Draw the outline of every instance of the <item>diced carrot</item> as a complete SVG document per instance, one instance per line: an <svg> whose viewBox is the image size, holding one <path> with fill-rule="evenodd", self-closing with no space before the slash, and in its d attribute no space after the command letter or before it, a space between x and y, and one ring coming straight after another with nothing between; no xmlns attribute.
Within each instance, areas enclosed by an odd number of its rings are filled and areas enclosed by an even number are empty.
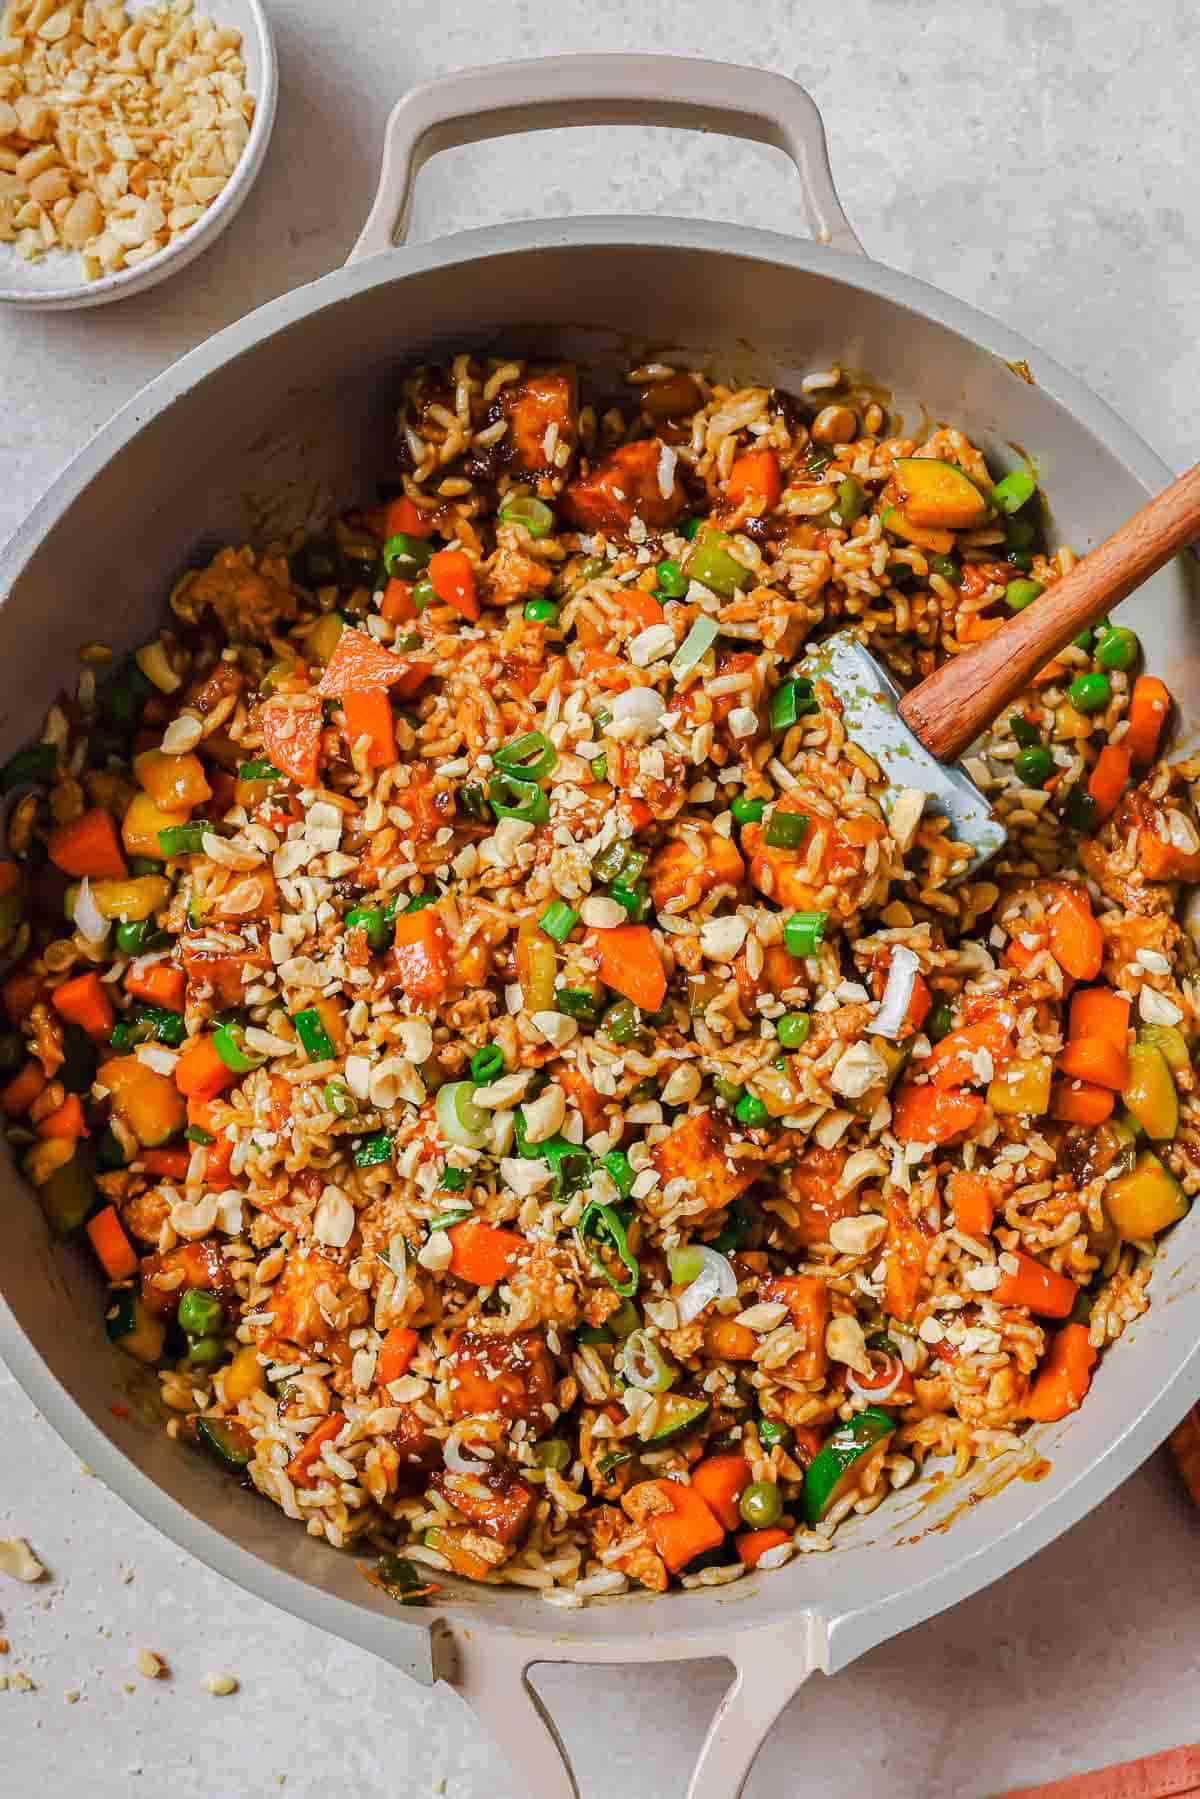
<svg viewBox="0 0 1200 1799"><path fill-rule="evenodd" d="M1069 1078L1109 1089L1114 1092L1122 1092L1128 1083L1129 1064L1126 1052L1104 1037L1071 1037L1058 1058L1058 1071Z"/></svg>
<svg viewBox="0 0 1200 1799"><path fill-rule="evenodd" d="M46 839L49 859L62 871L76 878L124 878L128 872L117 825L112 815L102 807L93 807L76 819L53 830Z"/></svg>
<svg viewBox="0 0 1200 1799"><path fill-rule="evenodd" d="M1131 1003L1128 996L1105 985L1078 989L1071 998L1068 1038L1102 1038L1126 1054Z"/></svg>
<svg viewBox="0 0 1200 1799"><path fill-rule="evenodd" d="M143 1164L147 1172L160 1178L181 1181L186 1179L192 1151L190 1145L142 1149L138 1158ZM211 1185L213 1175L212 1168L206 1164L206 1175Z"/></svg>
<svg viewBox="0 0 1200 1799"><path fill-rule="evenodd" d="M821 1277L812 1275L782 1275L769 1278L760 1288L760 1299L767 1303L777 1302L787 1305L792 1325L804 1335L804 1347L786 1364L789 1378L806 1381L821 1380L827 1371L826 1328L830 1313L829 1286Z"/></svg>
<svg viewBox="0 0 1200 1799"><path fill-rule="evenodd" d="M706 1326L704 1338L704 1349L709 1356L719 1359L733 1361L752 1361L759 1346L759 1339L749 1327L739 1324L734 1319L716 1318Z"/></svg>
<svg viewBox="0 0 1200 1799"><path fill-rule="evenodd" d="M1010 938L1003 951L1002 960L1022 972L1027 970L1041 950L1041 945L1031 947L1022 942L1020 936Z"/></svg>
<svg viewBox="0 0 1200 1799"><path fill-rule="evenodd" d="M988 1177L964 1170L953 1173L950 1182L950 1195L956 1226L969 1235L986 1236L991 1232L994 1215L994 1185Z"/></svg>
<svg viewBox="0 0 1200 1799"><path fill-rule="evenodd" d="M944 1090L933 1086L905 1082L899 1089L893 1104L892 1130L898 1141L942 1144L975 1126L984 1109L984 1101L977 1094L959 1089Z"/></svg>
<svg viewBox="0 0 1200 1799"><path fill-rule="evenodd" d="M1145 765L1154 760L1171 703L1169 691L1160 678L1144 674L1136 680L1131 695L1127 718L1128 727L1122 741L1134 764Z"/></svg>
<svg viewBox="0 0 1200 1799"><path fill-rule="evenodd" d="M1067 1323L1055 1334L1034 1381L1027 1404L1027 1415L1032 1421L1045 1422L1057 1421L1078 1410L1090 1386L1091 1372L1097 1360L1097 1353L1090 1342L1088 1327L1081 1324Z"/></svg>
<svg viewBox="0 0 1200 1799"><path fill-rule="evenodd" d="M740 1560L749 1568L755 1568L762 1556L769 1550L791 1541L791 1533L778 1527L772 1527L741 1532L734 1537L734 1546Z"/></svg>
<svg viewBox="0 0 1200 1799"><path fill-rule="evenodd" d="M697 1556L717 1547L723 1542L725 1533L720 1522L700 1493L690 1486L663 1478L646 1483L668 1502L670 1510L649 1515L646 1524L657 1551L671 1572L678 1573Z"/></svg>
<svg viewBox="0 0 1200 1799"><path fill-rule="evenodd" d="M428 577L439 600L448 605L472 622L478 620L480 613L474 566L466 552L461 550L446 550L434 553L428 565Z"/></svg>
<svg viewBox="0 0 1200 1799"><path fill-rule="evenodd" d="M20 969L10 976L3 983L3 994L5 1009L11 1022L16 1026L24 1022L43 993L45 984L42 976L30 969Z"/></svg>
<svg viewBox="0 0 1200 1799"><path fill-rule="evenodd" d="M959 642L968 644L983 641L996 633L1006 621L1003 617L993 616L985 616L980 613L974 613L964 618L958 625L956 634Z"/></svg>
<svg viewBox="0 0 1200 1799"><path fill-rule="evenodd" d="M30 1060L0 1092L0 1106L9 1118L24 1114L47 1086L46 1076L39 1063Z"/></svg>
<svg viewBox="0 0 1200 1799"><path fill-rule="evenodd" d="M21 884L21 876L18 864L11 860L0 860L0 896L8 895L19 891Z"/></svg>
<svg viewBox="0 0 1200 1799"><path fill-rule="evenodd" d="M387 692L380 688L367 692L347 692L342 697L347 742L352 748L364 735L368 740L366 762L368 767L379 767L392 764L396 759L397 751L393 717Z"/></svg>
<svg viewBox="0 0 1200 1799"><path fill-rule="evenodd" d="M138 1257L127 1236L115 1207L109 1205L86 1222L85 1227L93 1248L110 1280L117 1281L126 1279L135 1274L139 1267Z"/></svg>
<svg viewBox="0 0 1200 1799"><path fill-rule="evenodd" d="M936 1046L925 1066L933 1085L942 1089L985 1084L991 1079L997 1066L1011 1055L1015 1018L1011 1011L1002 1008L948 1032ZM984 1062L982 1072L978 1055L981 1050L990 1058L991 1072Z"/></svg>
<svg viewBox="0 0 1200 1799"><path fill-rule="evenodd" d="M1115 1094L1109 1089L1074 1080L1056 1082L1052 1090L1051 1115L1060 1121L1079 1124L1094 1125L1101 1123L1111 1116L1115 1106Z"/></svg>
<svg viewBox="0 0 1200 1799"><path fill-rule="evenodd" d="M383 645L364 631L346 628L337 640L315 692L322 698L342 698L348 693L363 694L390 689L410 671L408 661Z"/></svg>
<svg viewBox="0 0 1200 1799"><path fill-rule="evenodd" d="M384 537L401 534L424 540L432 536L434 527L431 515L417 506L412 500L405 496L399 496L388 503L384 519Z"/></svg>
<svg viewBox="0 0 1200 1799"><path fill-rule="evenodd" d="M590 932L586 941L587 947L596 956L599 976L604 983L645 1011L654 1012L661 1007L666 997L667 977L649 926L630 924Z"/></svg>
<svg viewBox="0 0 1200 1799"><path fill-rule="evenodd" d="M274 765L304 788L317 786L322 730L322 716L319 698L309 694L299 705L280 700L267 702L259 708L257 720L266 754Z"/></svg>
<svg viewBox="0 0 1200 1799"><path fill-rule="evenodd" d="M478 1286L494 1286L505 1278L515 1257L523 1247L523 1239L516 1233L493 1226L481 1220L468 1220L448 1230L453 1252L449 1271L459 1278Z"/></svg>
<svg viewBox="0 0 1200 1799"><path fill-rule="evenodd" d="M651 823L653 815L648 804L639 797L622 793L619 803L620 809L630 823L632 831L635 835Z"/></svg>
<svg viewBox="0 0 1200 1799"><path fill-rule="evenodd" d="M748 1460L740 1454L718 1454L706 1457L693 1467L691 1477L692 1488L701 1495L710 1509L727 1531L736 1530L741 1522L738 1504L741 1494L751 1481L752 1473Z"/></svg>
<svg viewBox="0 0 1200 1799"><path fill-rule="evenodd" d="M1064 1318L1068 1316L1075 1302L1078 1290L1074 1282L1021 1251L1013 1251L1019 1266L1014 1273L1001 1267L1001 1280L991 1295L997 1304L1022 1306L1039 1316Z"/></svg>
<svg viewBox="0 0 1200 1799"><path fill-rule="evenodd" d="M1093 913L1086 888L1063 882L1047 910L1051 952L1064 971L1075 980L1093 981L1100 970L1103 958L1103 935Z"/></svg>
<svg viewBox="0 0 1200 1799"><path fill-rule="evenodd" d="M412 1361L419 1343L419 1333L410 1327L392 1326L385 1335L376 1360L375 1377L378 1383L386 1385L403 1377Z"/></svg>
<svg viewBox="0 0 1200 1799"><path fill-rule="evenodd" d="M1088 781L1088 792L1095 804L1097 821L1106 819L1116 807L1129 777L1131 762L1131 754L1125 743L1115 745L1105 745L1100 751Z"/></svg>
<svg viewBox="0 0 1200 1799"><path fill-rule="evenodd" d="M205 1100L214 1098L236 1082L238 1077L222 1060L210 1035L198 1035L189 1039L181 1051L174 1070L175 1085L180 1093L187 1097Z"/></svg>
<svg viewBox="0 0 1200 1799"><path fill-rule="evenodd" d="M1044 686L1061 681L1067 673L1067 665L1055 657L1037 670L1032 678L1032 686Z"/></svg>
<svg viewBox="0 0 1200 1799"><path fill-rule="evenodd" d="M587 648L580 655L579 670L581 676L593 684L612 691L624 689L631 685L633 672L630 664L611 652L596 648Z"/></svg>
<svg viewBox="0 0 1200 1799"><path fill-rule="evenodd" d="M435 907L426 907L414 913L400 914L396 919L394 941L390 961L403 991L410 1000L419 1001L437 999L444 993L449 982L451 969L450 946L444 925Z"/></svg>
<svg viewBox="0 0 1200 1799"><path fill-rule="evenodd" d="M161 961L148 964L140 968L134 963L124 977L124 988L128 995L160 1008L182 1013L185 1009L186 973L170 963Z"/></svg>
<svg viewBox="0 0 1200 1799"><path fill-rule="evenodd" d="M585 1135L590 1136L602 1127L606 1102L575 1064L564 1062L553 1071L558 1083L563 1089L569 1101L580 1113L583 1119Z"/></svg>
<svg viewBox="0 0 1200 1799"><path fill-rule="evenodd" d="M67 1096L61 1106L40 1119L35 1127L38 1135L44 1138L56 1138L74 1141L89 1135L86 1125L80 1095L72 1093Z"/></svg>
<svg viewBox="0 0 1200 1799"><path fill-rule="evenodd" d="M913 1316L926 1275L930 1239L902 1193L894 1189L887 1203L888 1226L885 1249L885 1286L883 1309L888 1315L906 1323Z"/></svg>
<svg viewBox="0 0 1200 1799"><path fill-rule="evenodd" d="M106 1040L111 1034L114 1022L114 1008L107 989L93 970L73 978L54 991L52 998L52 1006L64 1018L78 1024L93 1038Z"/></svg>
<svg viewBox="0 0 1200 1799"><path fill-rule="evenodd" d="M654 595L639 587L626 588L621 596L621 606L626 615L642 629L664 622L665 616L662 606Z"/></svg>
<svg viewBox="0 0 1200 1799"><path fill-rule="evenodd" d="M901 1025L900 1034L903 1038L920 1030L932 1006L932 994L921 973L914 974L913 986L908 1008Z"/></svg>
<svg viewBox="0 0 1200 1799"><path fill-rule="evenodd" d="M287 1463L285 1472L293 1483L308 1486L311 1482L313 1468L320 1457L323 1446L337 1437L346 1421L344 1413L335 1412L322 1420L311 1433L295 1456Z"/></svg>
<svg viewBox="0 0 1200 1799"><path fill-rule="evenodd" d="M751 509L757 513L771 510L778 502L782 489L778 459L771 449L757 449L744 452L734 459L726 484L726 496L731 505L738 506L750 500L759 502Z"/></svg>
<svg viewBox="0 0 1200 1799"><path fill-rule="evenodd" d="M380 605L381 616L388 622L393 624L411 621L419 615L412 597L412 583L391 576L384 589Z"/></svg>

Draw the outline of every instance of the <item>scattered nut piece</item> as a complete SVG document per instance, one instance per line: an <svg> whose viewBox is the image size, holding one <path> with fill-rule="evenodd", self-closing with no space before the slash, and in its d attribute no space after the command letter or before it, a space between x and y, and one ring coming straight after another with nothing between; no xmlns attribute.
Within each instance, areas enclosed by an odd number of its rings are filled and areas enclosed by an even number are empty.
<svg viewBox="0 0 1200 1799"><path fill-rule="evenodd" d="M223 1673L210 1673L205 1676L202 1684L205 1691L215 1696L229 1696L238 1691L239 1683L237 1679L231 1675Z"/></svg>
<svg viewBox="0 0 1200 1799"><path fill-rule="evenodd" d="M0 1539L0 1571L26 1584L35 1583L45 1575L46 1570L24 1538Z"/></svg>
<svg viewBox="0 0 1200 1799"><path fill-rule="evenodd" d="M158 1654L147 1649L140 1649L137 1655L136 1662L137 1670L144 1678L152 1680L166 1677L169 1672L168 1666Z"/></svg>

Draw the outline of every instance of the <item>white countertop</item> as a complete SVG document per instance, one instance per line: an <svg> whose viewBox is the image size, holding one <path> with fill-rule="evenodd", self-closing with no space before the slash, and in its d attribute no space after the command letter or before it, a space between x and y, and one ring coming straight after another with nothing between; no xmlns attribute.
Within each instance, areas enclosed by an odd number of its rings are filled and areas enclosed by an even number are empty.
<svg viewBox="0 0 1200 1799"><path fill-rule="evenodd" d="M168 285L121 305L57 318L0 316L0 538L14 526L85 437L150 375L241 312L339 263L366 217L386 110L411 81L483 61L577 49L670 50L751 62L805 79L824 111L843 202L869 252L1001 317L1079 373L1178 468L1194 459L1200 370L1200 136L1195 105L1200 23L1183 0L1138 9L1109 0L996 0L995 5L849 0L822 10L766 0L750 11L709 0L651 0L587 9L537 0L464 0L435 12L410 0L273 0L283 83L276 134L260 184L221 244ZM274 1611L182 1555L86 1474L0 1368L0 1535L28 1535L53 1575L35 1588L0 1579L0 1675L27 1674L36 1690L0 1692L0 1795L168 1793L172 1799L257 1799L274 1792L410 1799L444 1789L451 1799L523 1799L518 1785L453 1693L423 1691L364 1654ZM1200 1522L1160 1454L1098 1512L999 1586L869 1655L831 1683L811 1681L768 1741L746 1791L751 1799L891 1793L905 1799L965 1799L1193 1740L1200 1658ZM730 218L786 230L799 211L794 183L775 154L717 139L592 129L443 156L420 180L413 234L423 238L508 216L628 210ZM545 1670L538 1680L574 1757L585 1798L675 1799L727 1676L720 1663L681 1668ZM139 1648L158 1650L173 1672L151 1683L134 1670ZM201 1690L208 1671L234 1673L240 1692L220 1699Z"/></svg>

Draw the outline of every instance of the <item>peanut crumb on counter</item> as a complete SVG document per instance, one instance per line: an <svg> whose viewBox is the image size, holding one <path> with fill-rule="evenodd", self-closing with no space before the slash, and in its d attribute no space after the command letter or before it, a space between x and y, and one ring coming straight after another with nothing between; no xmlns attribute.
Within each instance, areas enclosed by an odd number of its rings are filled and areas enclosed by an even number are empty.
<svg viewBox="0 0 1200 1799"><path fill-rule="evenodd" d="M156 1653L147 1649L142 1649L137 1653L136 1664L138 1672L147 1679L160 1679L166 1677L170 1671L165 1661Z"/></svg>
<svg viewBox="0 0 1200 1799"><path fill-rule="evenodd" d="M202 1684L204 1690L215 1696L228 1696L237 1692L239 1688L239 1681L231 1675L224 1673L210 1673L204 1677Z"/></svg>

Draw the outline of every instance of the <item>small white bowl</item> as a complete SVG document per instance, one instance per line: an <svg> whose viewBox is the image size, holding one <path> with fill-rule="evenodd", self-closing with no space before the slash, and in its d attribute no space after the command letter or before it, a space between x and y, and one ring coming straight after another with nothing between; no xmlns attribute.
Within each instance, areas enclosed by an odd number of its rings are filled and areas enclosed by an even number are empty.
<svg viewBox="0 0 1200 1799"><path fill-rule="evenodd" d="M192 261L214 242L237 213L259 172L271 137L278 95L278 66L272 31L260 0L215 0L204 9L219 24L241 30L246 90L255 98L255 113L246 147L225 188L197 222L148 260L89 282L81 278L78 250L49 249L37 261L25 261L11 245L0 245L0 301L27 310L47 311L77 309L102 305L152 288Z"/></svg>

